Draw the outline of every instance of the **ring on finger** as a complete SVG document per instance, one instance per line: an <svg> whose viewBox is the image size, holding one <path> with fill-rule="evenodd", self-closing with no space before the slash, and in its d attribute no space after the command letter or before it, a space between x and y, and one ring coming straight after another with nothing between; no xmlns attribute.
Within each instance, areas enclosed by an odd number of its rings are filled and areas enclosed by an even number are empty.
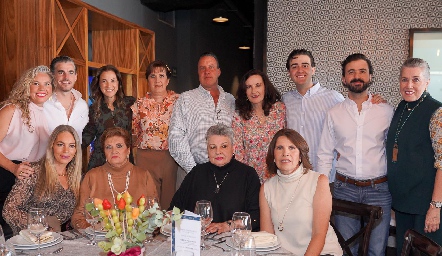
<svg viewBox="0 0 442 256"><path fill-rule="evenodd" d="M24 171L20 171L19 176L22 176L23 172Z"/></svg>

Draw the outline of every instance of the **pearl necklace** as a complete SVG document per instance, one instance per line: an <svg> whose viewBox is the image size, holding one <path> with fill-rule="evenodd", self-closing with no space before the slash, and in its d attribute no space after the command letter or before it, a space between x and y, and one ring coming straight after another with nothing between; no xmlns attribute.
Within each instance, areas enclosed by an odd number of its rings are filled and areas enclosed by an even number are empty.
<svg viewBox="0 0 442 256"><path fill-rule="evenodd" d="M129 170L126 175L126 179L125 190L121 192L118 192L114 187L114 185L111 177L112 175L112 174L108 172L107 175L108 179L108 183L111 190L112 196L114 200L114 202L116 202L114 192L114 190L117 194L121 195L125 193L128 189L130 180L130 175L131 171Z"/></svg>
<svg viewBox="0 0 442 256"><path fill-rule="evenodd" d="M289 203L286 208L283 216L281 220L279 222L278 229L281 233L284 229L283 224L284 220L289 208L293 202L295 195L296 192L299 186L301 180L304 175L304 172L295 182L297 181L297 184L295 189L292 195ZM278 176L278 181L276 191L278 191L278 187L280 182L280 178ZM277 203L276 204L276 208L279 209ZM278 219L280 219L279 216L279 211L278 214ZM278 198L280 198L281 197L275 196ZM301 169L300 171L305 171Z"/></svg>

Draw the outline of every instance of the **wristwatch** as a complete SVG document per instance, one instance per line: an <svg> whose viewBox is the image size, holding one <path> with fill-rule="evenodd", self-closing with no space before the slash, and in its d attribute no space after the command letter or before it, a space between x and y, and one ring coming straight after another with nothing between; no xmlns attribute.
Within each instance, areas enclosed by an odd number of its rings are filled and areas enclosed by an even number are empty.
<svg viewBox="0 0 442 256"><path fill-rule="evenodd" d="M430 203L430 207L431 206L435 208L442 208L442 202L438 201L431 201Z"/></svg>

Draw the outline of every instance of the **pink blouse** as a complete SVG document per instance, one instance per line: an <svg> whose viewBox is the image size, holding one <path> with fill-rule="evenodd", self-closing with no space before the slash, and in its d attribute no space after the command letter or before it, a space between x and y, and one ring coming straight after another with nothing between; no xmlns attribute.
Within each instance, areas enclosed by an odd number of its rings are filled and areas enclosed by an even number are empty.
<svg viewBox="0 0 442 256"><path fill-rule="evenodd" d="M235 113L232 124L233 132L234 130L235 143L234 147L235 157L237 160L255 168L262 184L266 179L271 178L267 170L267 166L265 162L269 144L276 132L285 127L286 126L285 122L286 110L285 105L281 102L276 102L272 107L268 116L265 116L264 120L259 120L258 116L252 115L251 120L245 120L240 117L238 113Z"/></svg>
<svg viewBox="0 0 442 256"><path fill-rule="evenodd" d="M133 134L137 137L136 146L141 149L164 150L168 150L168 132L170 119L175 101L178 99L179 95L172 91L167 91L167 95L160 104L154 100L148 91L145 97L138 99L131 108L133 112L132 123Z"/></svg>

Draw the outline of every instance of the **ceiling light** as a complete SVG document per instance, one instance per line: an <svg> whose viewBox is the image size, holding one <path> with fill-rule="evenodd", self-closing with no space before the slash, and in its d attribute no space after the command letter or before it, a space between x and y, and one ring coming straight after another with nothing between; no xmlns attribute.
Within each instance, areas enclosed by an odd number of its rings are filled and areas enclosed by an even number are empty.
<svg viewBox="0 0 442 256"><path fill-rule="evenodd" d="M218 17L213 18L213 21L216 22L223 23L228 21L229 19L225 17L220 16Z"/></svg>
<svg viewBox="0 0 442 256"><path fill-rule="evenodd" d="M239 46L239 49L244 50L249 50L250 48L250 46L242 45L244 46Z"/></svg>

